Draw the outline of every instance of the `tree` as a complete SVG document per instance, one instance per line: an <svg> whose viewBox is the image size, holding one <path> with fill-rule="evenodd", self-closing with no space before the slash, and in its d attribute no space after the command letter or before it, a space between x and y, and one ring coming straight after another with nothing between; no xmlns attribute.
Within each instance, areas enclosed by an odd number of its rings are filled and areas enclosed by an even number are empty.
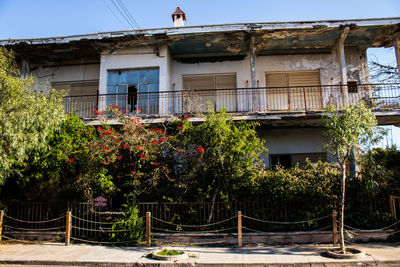
<svg viewBox="0 0 400 267"><path fill-rule="evenodd" d="M376 141L378 135L376 130L377 120L371 111L364 102L361 102L357 105L352 105L342 110L337 110L335 106L331 105L326 108L324 118L326 145L327 152L337 156L340 169L342 175L341 180L340 215L339 225L341 240L340 245L342 253L345 253L344 234L344 206L345 196L346 174L346 165L350 160L351 154L353 153L363 145Z"/></svg>
<svg viewBox="0 0 400 267"><path fill-rule="evenodd" d="M47 145L46 141L54 130L64 118L64 108L62 104L62 92L52 90L49 95L35 92L33 89L40 86L36 80L32 77L22 79L15 63L13 53L4 48L0 47L0 184L4 183L5 179L12 173L18 172L18 169L12 167L24 162L30 156L35 156L35 152L45 149Z"/></svg>
<svg viewBox="0 0 400 267"><path fill-rule="evenodd" d="M97 140L97 135L94 126L86 126L77 116L73 115L67 117L51 135L48 139L46 149L37 152L39 156L30 157L21 164L15 166L22 175L13 175L4 183L4 192L1 197L8 200L17 199L31 201L45 201L49 203L57 202L61 204L71 201L86 201L91 199L93 193L105 192L112 191L113 187L109 183L110 178L107 174L107 170L103 169L98 158L94 156L89 145Z"/></svg>

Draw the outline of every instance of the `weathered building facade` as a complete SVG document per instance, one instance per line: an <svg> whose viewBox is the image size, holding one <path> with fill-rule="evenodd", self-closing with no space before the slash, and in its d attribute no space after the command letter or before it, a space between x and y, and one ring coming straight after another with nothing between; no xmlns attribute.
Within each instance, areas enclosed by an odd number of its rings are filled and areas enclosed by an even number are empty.
<svg viewBox="0 0 400 267"><path fill-rule="evenodd" d="M398 124L400 120L399 104L400 90L398 84L370 84L366 49L372 47L386 47L395 46L399 51L400 18L302 22L260 23L182 27L101 33L86 35L23 40L2 40L0 44L14 50L21 67L22 75L32 75L58 89L67 89L70 93L65 99L66 111L72 110L88 123L95 124L97 120L94 109L102 110L112 103L131 113L140 108L140 114L147 123L160 123L174 116L190 113L192 121L201 121L200 113L204 113L208 105L218 111L223 108L233 115L235 120L255 120L260 122L259 136L265 138L269 153L268 165L282 164L288 167L303 161L308 157L315 160L327 158L323 146L321 116L323 109L331 103L341 107L363 100L370 104L381 124ZM179 12L172 18L181 20L176 26L183 25L183 15Z"/></svg>

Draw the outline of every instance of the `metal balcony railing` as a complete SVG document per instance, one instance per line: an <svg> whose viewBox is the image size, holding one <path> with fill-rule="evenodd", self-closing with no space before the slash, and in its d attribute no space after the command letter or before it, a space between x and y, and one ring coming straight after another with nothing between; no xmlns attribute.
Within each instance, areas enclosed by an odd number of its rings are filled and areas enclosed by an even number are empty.
<svg viewBox="0 0 400 267"><path fill-rule="evenodd" d="M83 95L67 96L64 100L66 112L73 112L83 119L97 118L94 109L103 110L110 105L115 105L128 113L140 110L139 114L151 116L159 116L190 113L194 114L206 112L208 105L218 112L223 108L230 113L266 113L311 112L321 112L328 104L335 104L339 109L363 100L374 110L400 110L400 83L391 83L389 84L362 84L351 86L342 86L338 85L320 86L272 87L244 88L214 89L154 92Z"/></svg>

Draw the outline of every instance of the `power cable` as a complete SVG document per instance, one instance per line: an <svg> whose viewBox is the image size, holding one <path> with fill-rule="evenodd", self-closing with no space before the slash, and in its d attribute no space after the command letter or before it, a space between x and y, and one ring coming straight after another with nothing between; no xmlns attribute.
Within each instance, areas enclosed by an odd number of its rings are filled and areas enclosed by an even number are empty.
<svg viewBox="0 0 400 267"><path fill-rule="evenodd" d="M124 23L120 20L120 19L115 13L108 5L105 0L103 0L103 2L107 8L114 16L121 24L122 25L125 27Z"/></svg>
<svg viewBox="0 0 400 267"><path fill-rule="evenodd" d="M141 28L130 12L122 1L123 0L116 0L117 2L120 6L128 18L132 23L133 24L135 25L137 29L140 29Z"/></svg>

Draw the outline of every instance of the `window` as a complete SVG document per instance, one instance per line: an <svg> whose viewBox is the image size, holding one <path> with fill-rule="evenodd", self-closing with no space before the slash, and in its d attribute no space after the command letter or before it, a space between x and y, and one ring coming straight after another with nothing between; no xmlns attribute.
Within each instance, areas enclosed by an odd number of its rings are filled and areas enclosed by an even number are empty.
<svg viewBox="0 0 400 267"><path fill-rule="evenodd" d="M159 69L141 69L139 70L121 70L109 71L108 74L107 88L106 105L108 106L112 104L117 105L125 111L131 112L139 108L143 114L157 114L159 111Z"/></svg>
<svg viewBox="0 0 400 267"><path fill-rule="evenodd" d="M210 74L206 75L187 75L183 76L184 101L184 112L205 112L207 108L208 103L211 103L211 105L216 111L220 111L221 108L225 108L227 112L232 112L237 110L236 83L236 74ZM216 89L225 89L223 90L214 90ZM231 90L225 90L227 89L233 89Z"/></svg>
<svg viewBox="0 0 400 267"><path fill-rule="evenodd" d="M357 93L358 91L358 86L357 81L348 81L347 85L348 87L348 93Z"/></svg>
<svg viewBox="0 0 400 267"><path fill-rule="evenodd" d="M290 153L285 155L270 155L270 167L274 168L278 166L281 166L285 168L291 168L292 166L292 162Z"/></svg>
<svg viewBox="0 0 400 267"><path fill-rule="evenodd" d="M326 158L326 153L298 153L294 154L290 154L270 155L269 158L269 166L273 168L279 166L281 166L285 168L289 168L293 167L297 164L299 164L299 166L303 166L307 163L306 162L308 158L311 162L316 162L320 160L322 161L326 161L327 157Z"/></svg>
<svg viewBox="0 0 400 267"><path fill-rule="evenodd" d="M318 110L322 108L322 98L320 84L320 76L319 72L309 71L302 71L298 72L267 73L266 78L267 106L267 110Z"/></svg>
<svg viewBox="0 0 400 267"><path fill-rule="evenodd" d="M93 109L98 108L98 100L97 96L99 85L98 81L92 81L80 82L57 82L51 84L53 88L61 90L67 90L70 97L66 100L65 105L65 112L68 113L73 112L78 116L82 118L89 118L93 117Z"/></svg>

